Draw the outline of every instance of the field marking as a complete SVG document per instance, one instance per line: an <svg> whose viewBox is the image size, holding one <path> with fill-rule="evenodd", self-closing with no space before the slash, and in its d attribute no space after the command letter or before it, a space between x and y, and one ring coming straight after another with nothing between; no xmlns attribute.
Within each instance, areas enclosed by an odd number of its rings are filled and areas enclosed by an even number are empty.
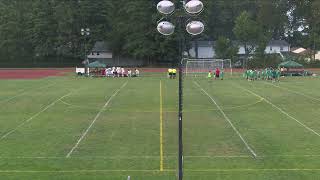
<svg viewBox="0 0 320 180"><path fill-rule="evenodd" d="M278 110L283 114L295 121L306 129L310 131L316 135L320 137L320 134L300 121L283 110L277 106L272 103L272 102L261 96L243 87L239 85L240 88L259 98L263 98L265 102L272 106L274 108Z"/></svg>
<svg viewBox="0 0 320 180"><path fill-rule="evenodd" d="M35 114L28 119L23 122L10 131L0 137L0 140L2 140L8 136L9 135L13 133L18 129L38 116L42 113L46 111L48 109L53 106L62 99L66 97L71 95L74 92L70 92L65 95L57 99L50 104L48 105L40 111Z"/></svg>
<svg viewBox="0 0 320 180"><path fill-rule="evenodd" d="M112 170L102 169L98 170L90 169L83 169L79 170L42 170L44 171L38 170L0 170L0 173L111 173L132 172L153 173L173 172L177 172L176 171L175 169L166 169L161 172L162 171L156 170L127 170ZM254 171L258 172L265 171L320 171L320 169L316 168L312 169L313 168L270 168L252 169L249 168L245 169L186 169L183 171L192 173L193 172L245 172Z"/></svg>
<svg viewBox="0 0 320 180"><path fill-rule="evenodd" d="M257 155L254 151L249 145L237 129L233 124L231 121L221 108L217 103L212 97L212 96L207 93L208 92L204 90L198 83L194 81L195 84L200 88L202 92L206 94L217 107L221 113L227 121L231 126L236 133L240 138L245 145L247 149L253 156L255 159L257 156Z"/></svg>
<svg viewBox="0 0 320 180"><path fill-rule="evenodd" d="M51 170L53 171L49 170L38 171L36 170L0 170L0 173L96 173L103 172L107 173L118 172L146 172L159 173L163 173L158 170L122 170L106 170L100 169L102 170L97 170L91 169L93 170L87 169L84 169L80 170ZM162 172L174 172L177 170L171 169L167 169Z"/></svg>
<svg viewBox="0 0 320 180"><path fill-rule="evenodd" d="M240 172L257 171L320 171L320 169L314 168L316 169L312 169L296 168L273 168L275 169L269 168L255 169L251 169L249 168L247 169L186 169L183 171L190 172Z"/></svg>
<svg viewBox="0 0 320 180"><path fill-rule="evenodd" d="M91 123L86 130L82 135L77 142L69 152L66 156L68 158L69 158L77 147L78 147L80 143L84 138L87 134L98 118L99 118L101 114L109 104L114 97L119 93L121 89L125 87L127 85L128 81L126 82L112 95L100 110Z"/></svg>
<svg viewBox="0 0 320 180"><path fill-rule="evenodd" d="M283 87L270 83L264 82L266 84L271 85L278 88L283 89L296 94L300 95L312 100L319 101L320 101L320 99L313 97L297 91L291 90L287 88Z"/></svg>
<svg viewBox="0 0 320 180"><path fill-rule="evenodd" d="M163 144L163 111L162 113L163 108L163 104L162 99L163 99L162 94L162 82L160 79L160 171L163 171L164 170L163 155L164 157Z"/></svg>
<svg viewBox="0 0 320 180"><path fill-rule="evenodd" d="M41 89L45 88L50 87L56 84L57 83L53 83L51 84L47 84L47 85L35 88L32 88L24 89L20 91L22 93L19 93L16 95L3 100L0 100L0 104L2 104L10 101L18 97L22 96L28 92L35 90Z"/></svg>
<svg viewBox="0 0 320 180"><path fill-rule="evenodd" d="M93 159L105 159L114 160L125 159L129 160L136 159L151 159L155 160L159 159L159 156L75 156L67 158L66 156L55 157L55 156L48 157L42 156L35 157L29 156L30 157L24 156L16 157L0 157L0 159L9 159L7 160L16 159L45 159L43 160L52 159L56 159L60 160L67 159L76 159L74 160L80 159L84 159L88 160ZM217 155L217 156L200 155L198 156L184 156L185 159L201 158L214 159L229 159L248 158L252 159L252 156L248 155L220 155L222 156ZM320 157L320 154L316 155L294 155L284 154L280 154L278 155L269 155L257 156L257 158L278 158L276 157L283 158L311 158ZM164 159L167 159L176 158L176 156L172 155L168 156L164 156Z"/></svg>

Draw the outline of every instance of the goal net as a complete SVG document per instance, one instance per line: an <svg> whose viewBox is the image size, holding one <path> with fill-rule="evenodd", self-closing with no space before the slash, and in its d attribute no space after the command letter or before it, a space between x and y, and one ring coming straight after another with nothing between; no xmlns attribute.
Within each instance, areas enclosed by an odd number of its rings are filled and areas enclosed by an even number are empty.
<svg viewBox="0 0 320 180"><path fill-rule="evenodd" d="M216 68L218 68L228 74L232 75L233 71L232 68L232 64L230 59L185 59L185 73L187 77L194 77L201 76L205 76L207 75L209 71L214 72Z"/></svg>

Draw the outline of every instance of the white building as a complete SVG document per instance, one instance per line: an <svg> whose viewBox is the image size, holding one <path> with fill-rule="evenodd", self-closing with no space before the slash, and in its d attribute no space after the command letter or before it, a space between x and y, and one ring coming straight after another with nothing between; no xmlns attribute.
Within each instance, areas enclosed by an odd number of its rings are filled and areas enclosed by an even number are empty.
<svg viewBox="0 0 320 180"><path fill-rule="evenodd" d="M87 57L90 62L90 63L96 61L105 62L105 63L112 60L113 56L112 50L111 50L106 42L102 41L97 41L94 46L90 53Z"/></svg>
<svg viewBox="0 0 320 180"><path fill-rule="evenodd" d="M199 41L197 42L193 42L192 45L191 49L189 51L191 57L194 58L215 58L216 55L215 50L215 41ZM266 55L267 54L277 54L281 52L290 52L290 44L283 40L271 40L268 44L265 50ZM240 44L235 41L234 44L239 44L237 45L239 49L238 55L245 55L245 50L244 45Z"/></svg>

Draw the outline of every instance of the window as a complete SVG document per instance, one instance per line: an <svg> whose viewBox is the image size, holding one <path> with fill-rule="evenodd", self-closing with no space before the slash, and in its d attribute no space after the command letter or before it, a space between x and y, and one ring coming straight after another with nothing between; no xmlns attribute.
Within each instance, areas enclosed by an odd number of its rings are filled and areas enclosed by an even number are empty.
<svg viewBox="0 0 320 180"><path fill-rule="evenodd" d="M271 45L270 47L270 51L274 50L273 49Z"/></svg>
<svg viewBox="0 0 320 180"><path fill-rule="evenodd" d="M280 46L280 51L283 51L284 49L284 47L282 46Z"/></svg>

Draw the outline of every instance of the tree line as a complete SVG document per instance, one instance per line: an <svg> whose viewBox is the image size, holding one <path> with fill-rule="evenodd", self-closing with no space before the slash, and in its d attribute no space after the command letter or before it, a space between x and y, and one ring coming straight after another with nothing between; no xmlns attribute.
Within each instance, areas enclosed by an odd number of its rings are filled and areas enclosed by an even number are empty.
<svg viewBox="0 0 320 180"><path fill-rule="evenodd" d="M109 42L115 55L159 61L173 61L177 59L179 50L177 33L167 38L161 35L156 31L157 22L162 16L156 12L156 5L160 0L137 0L133 1L123 0L36 0L29 1L17 0L0 0L0 61L17 62L37 59L41 60L52 57L59 57L81 59L84 55L84 45L87 44L87 49L91 48L96 41L105 41ZM316 50L320 45L320 1L316 0L203 0L205 9L200 18L205 22L206 30L201 36L193 37L186 35L188 41L197 40L218 40L220 47L227 46L221 51L220 56L225 56L235 51L230 43L231 40L238 40L248 45L253 44L258 45L257 54L263 56L265 46L270 39L281 39L286 40L293 46L300 46ZM81 36L80 28L90 28L91 36ZM176 4L180 0L174 0ZM246 51L250 51L249 47Z"/></svg>

